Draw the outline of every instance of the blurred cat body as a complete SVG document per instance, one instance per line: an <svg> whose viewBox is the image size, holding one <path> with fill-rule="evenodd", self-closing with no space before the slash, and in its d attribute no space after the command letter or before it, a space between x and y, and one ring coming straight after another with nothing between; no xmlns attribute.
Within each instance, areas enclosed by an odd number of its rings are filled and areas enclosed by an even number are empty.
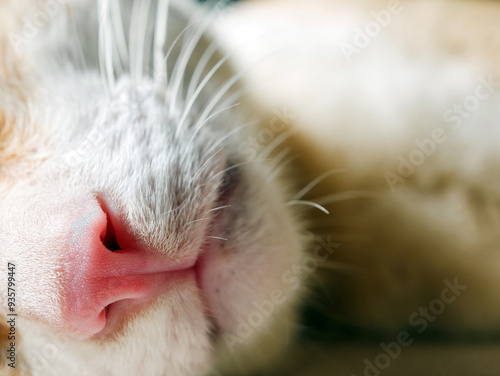
<svg viewBox="0 0 500 376"><path fill-rule="evenodd" d="M500 35L496 22L500 14L499 3L486 1L294 1L246 2L235 8L219 27L219 35L229 50L259 38L259 45L253 44L237 56L237 67L244 69L262 60L257 67L249 70L246 82L262 105L288 112L293 115L288 121L296 131L289 144L300 157L294 160L294 177L301 187L321 177L302 198L324 206L331 215L310 211L308 229L321 237L329 236L341 245L325 267L334 269L324 273L323 287L330 280L330 297L336 304L322 309L340 320L359 327L396 332L412 325L409 318L419 319L413 314L440 297L447 280L465 287L459 299L426 321L434 329L461 334L495 334L500 326L500 300L496 287L500 284L499 262L500 158L499 149L500 61L499 57ZM240 33L227 33L237 27Z"/></svg>

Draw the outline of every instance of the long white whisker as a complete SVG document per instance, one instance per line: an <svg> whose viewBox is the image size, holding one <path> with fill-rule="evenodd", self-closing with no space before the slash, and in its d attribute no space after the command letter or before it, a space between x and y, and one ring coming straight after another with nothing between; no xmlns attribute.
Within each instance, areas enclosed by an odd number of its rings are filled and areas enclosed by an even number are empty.
<svg viewBox="0 0 500 376"><path fill-rule="evenodd" d="M214 218L199 218L201 219L197 219L190 222L185 225L188 226L201 221L211 220Z"/></svg>
<svg viewBox="0 0 500 376"><path fill-rule="evenodd" d="M229 241L227 240L229 239L220 237L214 236L207 236L210 238L220 240Z"/></svg>
<svg viewBox="0 0 500 376"><path fill-rule="evenodd" d="M189 28L190 28L197 23L193 22L183 29L175 39L169 48L163 60L163 64L165 65L165 71L168 72L168 59L173 49L177 44L180 39ZM169 84L168 83L168 74L167 72L167 77L165 81L165 85ZM168 98L167 96L166 96L165 97L166 102Z"/></svg>
<svg viewBox="0 0 500 376"><path fill-rule="evenodd" d="M206 22L201 23L199 29L191 36L191 40L187 46L183 48L175 65L173 75L176 79L172 87L172 99L174 103L180 95L180 88L184 80L186 68L189 60L192 56L195 48L205 32L210 25L213 21L217 14L215 11L215 4L213 4L211 11L212 12L205 15ZM216 3L227 4L229 0L220 0ZM170 108L174 108L173 104Z"/></svg>
<svg viewBox="0 0 500 376"><path fill-rule="evenodd" d="M232 165L228 167L222 171L219 172L210 178L207 182L207 183L215 179L231 170L247 164L259 162L263 162L262 161L252 160L251 161L247 161Z"/></svg>
<svg viewBox="0 0 500 376"><path fill-rule="evenodd" d="M198 128L199 124L203 123L210 113L215 107L219 101L231 88L246 72L245 70L234 76L229 80L222 87L215 95L211 101L205 108L203 112L200 116L198 122L194 128Z"/></svg>
<svg viewBox="0 0 500 376"><path fill-rule="evenodd" d="M247 162L243 162L232 165L221 171L217 173L209 179L208 179L207 183L211 182L214 179L216 179L227 172L233 170L238 167L243 166L247 164L259 162L257 161L245 161Z"/></svg>
<svg viewBox="0 0 500 376"><path fill-rule="evenodd" d="M208 213L220 210L231 207L231 205L224 205L226 206L222 206L214 208L206 212Z"/></svg>
<svg viewBox="0 0 500 376"><path fill-rule="evenodd" d="M115 76L113 58L113 50L112 33L111 26L109 18L106 24L106 30L105 34L106 38L106 44L105 42L107 52L106 57L106 69L109 81L111 91L115 86ZM108 17L110 18L110 14ZM108 10L109 13L109 7Z"/></svg>
<svg viewBox="0 0 500 376"><path fill-rule="evenodd" d="M231 105L221 109L218 111L214 113L209 117L202 123L198 125L198 127L193 133L186 149L189 150L189 148L193 142L196 136L200 130L203 126L205 124L213 118L222 113L228 110L237 106L239 106L239 102L235 104Z"/></svg>
<svg viewBox="0 0 500 376"><path fill-rule="evenodd" d="M118 60L120 63L120 68L122 71L128 67L128 53L124 31L123 23L120 5L118 0L112 0L111 7L112 5L112 19L114 35L114 39L119 59Z"/></svg>
<svg viewBox="0 0 500 376"><path fill-rule="evenodd" d="M259 155L260 158L265 159L277 148L289 138L298 132L299 131L293 128L291 128L284 132L283 132L279 135L260 152Z"/></svg>
<svg viewBox="0 0 500 376"><path fill-rule="evenodd" d="M222 146L219 150L214 153L211 157L207 159L190 180L190 184L195 180L202 171L207 164L221 151L225 148L223 147Z"/></svg>
<svg viewBox="0 0 500 376"><path fill-rule="evenodd" d="M212 42L200 58L190 80L190 81L186 96L186 101L192 96L197 86L202 74L208 63L219 47L219 43Z"/></svg>
<svg viewBox="0 0 500 376"><path fill-rule="evenodd" d="M292 162L300 157L300 155L294 155L286 160L279 166L278 166L272 171L267 180L270 181L274 181L278 175L280 175L285 168Z"/></svg>
<svg viewBox="0 0 500 376"><path fill-rule="evenodd" d="M216 142L205 154L204 157L209 154L226 140L230 137L232 136L239 131L240 131L245 128L254 125L257 121L258 120L255 120L248 122L234 129L228 133L223 137Z"/></svg>
<svg viewBox="0 0 500 376"><path fill-rule="evenodd" d="M219 61L211 70L203 80L198 87L193 95L189 100L189 101L185 107L184 111L178 125L176 132L176 138L180 133L184 125L185 120L198 96L210 79L224 62L230 57L227 55Z"/></svg>
<svg viewBox="0 0 500 376"><path fill-rule="evenodd" d="M189 43L183 47L174 67L172 75L173 79L171 87L171 95L172 95L170 107L171 114L175 108L177 99L180 94L180 88L184 79L184 74L189 60L192 56L193 51L204 33L208 27L212 20L209 16L202 22L201 22L199 27L193 34Z"/></svg>
<svg viewBox="0 0 500 376"><path fill-rule="evenodd" d="M137 45L138 45L137 27L138 23L138 18L140 15L140 11L141 5L138 0L134 0L132 8L131 18L129 28L129 52L130 72L133 82L136 83L138 82L137 71L137 66L136 68L137 61L136 57L138 53Z"/></svg>
<svg viewBox="0 0 500 376"><path fill-rule="evenodd" d="M154 78L158 88L166 87L167 74L166 65L164 62L163 49L165 45L167 37L167 29L169 6L169 0L159 0L158 5L155 29L154 44Z"/></svg>
<svg viewBox="0 0 500 376"><path fill-rule="evenodd" d="M273 158L270 163L269 166L270 171L273 171L284 158L290 153L291 149L290 147L287 147L282 150L274 157Z"/></svg>
<svg viewBox="0 0 500 376"><path fill-rule="evenodd" d="M331 213L327 210L327 209L320 205L314 202L302 200L291 200L286 203L285 206L302 205L310 206L320 210L328 215Z"/></svg>
<svg viewBox="0 0 500 376"><path fill-rule="evenodd" d="M141 0L140 15L139 13L138 23L136 26L138 30L136 56L136 61L135 68L136 72L137 84L141 84L142 79L144 71L144 60L146 55L145 52L146 37L148 25L148 21L150 10L151 4L151 0Z"/></svg>
<svg viewBox="0 0 500 376"><path fill-rule="evenodd" d="M74 38L76 42L76 51L78 55L82 69L86 71L88 70L87 67L87 63L85 59L85 55L83 49L80 36L77 30L77 27L73 12L69 12L69 16L71 20L71 25L73 29Z"/></svg>
<svg viewBox="0 0 500 376"><path fill-rule="evenodd" d="M217 111L212 115L208 117L201 123L197 123L196 127L190 140L189 145L193 142L200 129L212 118L216 115L226 110L239 105L239 103L227 107L227 103L233 103L247 93L245 88L237 91L227 98L225 100L221 105L222 109ZM181 121L176 132L180 131L187 116L196 98L199 94L204 85L205 86L206 82L203 82L198 88L196 93L192 96L190 103L187 105L182 117ZM213 74L220 66L216 66L220 63L223 63L224 58L219 61L219 62L212 70L205 78L207 82L211 78Z"/></svg>
<svg viewBox="0 0 500 376"><path fill-rule="evenodd" d="M281 48L277 48L273 53L268 55L264 57L247 68L243 69L241 72L237 73L231 78L226 81L219 90L213 97L211 101L208 103L200 116L198 121L199 123L203 122L210 113L217 105L219 101L236 83L240 78L246 74L251 70L260 64L265 60L271 57L273 54L278 52ZM276 35L281 34L278 32L276 33L269 33L265 35L262 35L241 45L239 48L243 48L262 39L271 35ZM236 53L236 51L229 55L231 56ZM281 47L289 47L284 45ZM225 57L221 58L224 59Z"/></svg>
<svg viewBox="0 0 500 376"><path fill-rule="evenodd" d="M327 171L319 176L307 185L292 198L296 200L300 199L309 192L322 181L328 177L335 174L344 172L348 171L345 169L334 169Z"/></svg>
<svg viewBox="0 0 500 376"><path fill-rule="evenodd" d="M111 43L112 43L109 25L109 0L103 1L101 6L98 5L99 25L99 63L105 85L109 94L114 86L114 73Z"/></svg>

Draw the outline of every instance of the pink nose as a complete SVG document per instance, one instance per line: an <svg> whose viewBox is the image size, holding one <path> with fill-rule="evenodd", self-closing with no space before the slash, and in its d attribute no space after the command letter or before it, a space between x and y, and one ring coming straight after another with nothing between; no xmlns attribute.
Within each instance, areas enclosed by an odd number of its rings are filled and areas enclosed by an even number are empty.
<svg viewBox="0 0 500 376"><path fill-rule="evenodd" d="M73 224L69 248L68 267L68 278L66 288L67 305L66 307L67 321L74 329L87 334L94 334L100 332L106 325L106 309L110 304L127 299L147 301L160 293L180 272L194 267L195 260L177 262L170 260L160 253L143 250L127 249L116 240L110 218L97 204L95 209L77 219Z"/></svg>

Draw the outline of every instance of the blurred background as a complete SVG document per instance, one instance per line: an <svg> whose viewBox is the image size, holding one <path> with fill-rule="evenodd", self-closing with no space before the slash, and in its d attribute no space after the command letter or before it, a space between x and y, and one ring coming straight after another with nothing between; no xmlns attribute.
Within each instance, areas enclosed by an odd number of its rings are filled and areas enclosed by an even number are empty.
<svg viewBox="0 0 500 376"><path fill-rule="evenodd" d="M376 0L245 0L226 4L217 20L216 31L225 48L233 53L237 70L243 72L250 96L270 114L257 131L254 147L264 146L287 129L295 130L284 146L290 148L289 158L284 158L285 169L299 188L317 182L302 198L321 205L331 213L328 217L318 210L304 209L311 237L311 253L331 247L327 261L312 265L302 279L312 287L302 315L300 334L292 356L279 365L273 375L500 375L500 236L500 90L500 5L497 1L461 0L380 1ZM246 144L241 154L251 155Z"/></svg>

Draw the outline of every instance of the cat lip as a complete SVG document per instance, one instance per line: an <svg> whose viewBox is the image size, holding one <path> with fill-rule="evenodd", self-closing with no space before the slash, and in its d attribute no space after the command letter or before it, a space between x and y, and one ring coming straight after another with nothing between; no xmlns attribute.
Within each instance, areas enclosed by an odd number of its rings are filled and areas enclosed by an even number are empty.
<svg viewBox="0 0 500 376"><path fill-rule="evenodd" d="M108 305L104 308L101 314L105 317L106 321L105 325L102 330L94 335L93 338L101 338L112 334L119 330L126 318L135 311L139 311L152 302L168 289L172 288L175 284L189 284L193 285L193 281L198 290L202 300L206 300L201 282L203 257L204 252L209 252L208 247L202 247L199 255L195 261L186 262L187 268L172 271L148 274L146 277L154 288L148 296L128 299L119 300ZM219 327L207 308L205 315L215 328Z"/></svg>
<svg viewBox="0 0 500 376"><path fill-rule="evenodd" d="M172 272L164 273L157 273L148 275L149 281L153 287L149 294L143 297L118 300L105 307L101 313L105 318L106 322L102 330L93 335L93 338L97 339L112 335L120 330L126 320L135 312L141 311L144 307L151 303L169 288L173 288L177 284L193 283L191 282L196 279L196 273L194 265L193 267Z"/></svg>

